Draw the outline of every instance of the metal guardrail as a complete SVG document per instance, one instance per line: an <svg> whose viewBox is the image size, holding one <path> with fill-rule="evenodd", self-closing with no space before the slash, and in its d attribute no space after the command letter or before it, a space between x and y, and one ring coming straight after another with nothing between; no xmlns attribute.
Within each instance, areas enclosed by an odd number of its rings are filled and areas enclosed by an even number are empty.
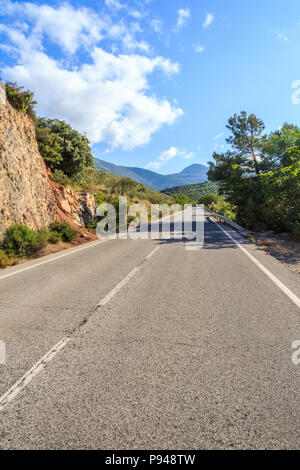
<svg viewBox="0 0 300 470"><path fill-rule="evenodd" d="M229 219L219 214L218 214L206 209L206 212L211 216L215 217L217 220L222 221L228 225L232 227L239 232L245 231L247 230Z"/></svg>

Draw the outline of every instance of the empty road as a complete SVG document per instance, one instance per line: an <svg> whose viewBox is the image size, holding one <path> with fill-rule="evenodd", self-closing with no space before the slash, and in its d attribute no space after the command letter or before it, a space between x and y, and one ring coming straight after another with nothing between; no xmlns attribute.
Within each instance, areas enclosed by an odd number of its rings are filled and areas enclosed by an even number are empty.
<svg viewBox="0 0 300 470"><path fill-rule="evenodd" d="M0 366L0 449L300 449L300 366L292 362L292 343L300 337L300 287L299 276L226 226L225 230L241 244L250 257L215 223L205 218L205 242L202 250L187 251L183 240L112 240L97 242L26 263L0 272L0 340L5 341L7 354L6 364ZM275 278L268 276L261 266Z"/></svg>

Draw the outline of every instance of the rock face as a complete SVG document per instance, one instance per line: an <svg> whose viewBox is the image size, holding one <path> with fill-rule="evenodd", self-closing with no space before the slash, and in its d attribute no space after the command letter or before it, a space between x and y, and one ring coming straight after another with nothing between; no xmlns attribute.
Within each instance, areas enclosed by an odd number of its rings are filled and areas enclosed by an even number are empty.
<svg viewBox="0 0 300 470"><path fill-rule="evenodd" d="M95 202L94 197L87 193L83 193L75 192L70 188L63 187L51 182L57 206L58 212L57 219L67 219L71 223L75 224L79 226L90 223L93 219L96 213L97 206Z"/></svg>
<svg viewBox="0 0 300 470"><path fill-rule="evenodd" d="M35 229L41 228L46 226L56 219L62 220L66 219L71 223L79 226L91 221L96 211L96 205L93 197L87 194L81 193L77 194L69 188L60 187L49 180L48 171L39 152L35 137L34 124L29 116L14 109L8 102L3 84L0 81L0 239L7 227L15 223L21 223Z"/></svg>

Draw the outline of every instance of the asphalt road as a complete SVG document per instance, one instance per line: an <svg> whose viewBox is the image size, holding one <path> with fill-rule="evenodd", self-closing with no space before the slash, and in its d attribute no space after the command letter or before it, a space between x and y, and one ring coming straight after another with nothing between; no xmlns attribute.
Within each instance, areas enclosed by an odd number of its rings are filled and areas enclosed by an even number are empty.
<svg viewBox="0 0 300 470"><path fill-rule="evenodd" d="M300 449L300 366L292 363L292 342L300 338L300 310L298 305L213 222L205 219L205 246L199 251L186 251L183 240L110 240L103 243L98 242L11 268L0 272L0 339L6 343L7 362L0 366L0 449ZM237 239L242 246L288 289L300 299L300 277L244 239L227 226L226 231Z"/></svg>

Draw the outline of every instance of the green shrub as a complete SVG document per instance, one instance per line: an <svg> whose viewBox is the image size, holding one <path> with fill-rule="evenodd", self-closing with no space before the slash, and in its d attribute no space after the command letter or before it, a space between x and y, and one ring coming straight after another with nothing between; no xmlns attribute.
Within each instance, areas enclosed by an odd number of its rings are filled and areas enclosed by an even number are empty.
<svg viewBox="0 0 300 470"><path fill-rule="evenodd" d="M189 198L190 197L184 194L177 194L173 196L176 204L180 204L182 207L183 209L185 204L192 204L194 201Z"/></svg>
<svg viewBox="0 0 300 470"><path fill-rule="evenodd" d="M52 244L56 244L62 241L62 234L56 231L53 231L49 232L48 242Z"/></svg>
<svg viewBox="0 0 300 470"><path fill-rule="evenodd" d="M96 232L97 225L99 221L99 218L94 218L93 220L85 225L87 229L91 231Z"/></svg>
<svg viewBox="0 0 300 470"><path fill-rule="evenodd" d="M211 208L212 204L211 205L212 201L215 205L220 199L220 196L217 194L212 192L208 192L208 193L200 197L199 201L197 202L200 204L204 204L205 207L207 207Z"/></svg>
<svg viewBox="0 0 300 470"><path fill-rule="evenodd" d="M76 230L74 230L67 222L63 222L55 221L49 226L51 232L56 232L60 234L61 234L62 240L68 242L72 241L76 236L77 234Z"/></svg>
<svg viewBox="0 0 300 470"><path fill-rule="evenodd" d="M48 229L43 229L36 232L36 238L33 244L32 249L32 253L36 252L46 247L48 243L49 239L50 233Z"/></svg>
<svg viewBox="0 0 300 470"><path fill-rule="evenodd" d="M94 198L97 205L98 206L105 202L105 197L104 193L99 191L95 195L94 193Z"/></svg>
<svg viewBox="0 0 300 470"><path fill-rule="evenodd" d="M4 235L2 245L6 254L21 257L29 256L47 245L47 231L41 231L37 232L33 230L26 226L19 224L15 224L17 225L13 225L7 229Z"/></svg>
<svg viewBox="0 0 300 470"><path fill-rule="evenodd" d="M64 174L62 170L59 170L57 169L53 171L51 176L51 180L63 186L72 186L72 180Z"/></svg>
<svg viewBox="0 0 300 470"><path fill-rule="evenodd" d="M13 107L19 111L29 114L31 117L35 117L34 106L37 102L33 100L33 93L28 90L23 91L23 87L18 86L16 82L7 82L5 85L7 98L10 103Z"/></svg>
<svg viewBox="0 0 300 470"><path fill-rule="evenodd" d="M17 264L17 260L14 257L10 256L7 255L4 250L0 250L0 269L3 268L4 268Z"/></svg>
<svg viewBox="0 0 300 470"><path fill-rule="evenodd" d="M296 221L296 223L294 225L292 232L293 237L296 241L300 241L300 221Z"/></svg>

